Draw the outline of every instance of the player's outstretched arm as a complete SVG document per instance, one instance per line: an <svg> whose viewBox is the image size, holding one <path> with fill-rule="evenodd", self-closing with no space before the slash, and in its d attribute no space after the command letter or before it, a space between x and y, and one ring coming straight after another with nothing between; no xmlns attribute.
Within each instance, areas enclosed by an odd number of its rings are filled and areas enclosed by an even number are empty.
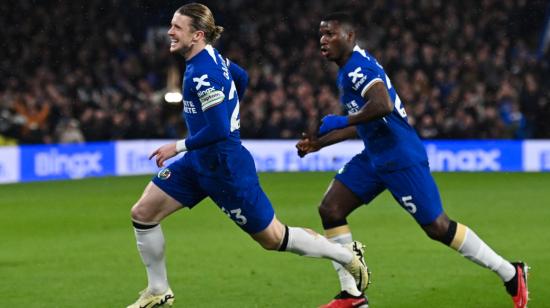
<svg viewBox="0 0 550 308"><path fill-rule="evenodd" d="M317 139L317 138L309 136L305 133L302 133L302 137L296 145L299 157L303 157L310 153L316 152L325 147L348 139L354 138L357 134L355 126L352 126L341 129L335 130Z"/></svg>

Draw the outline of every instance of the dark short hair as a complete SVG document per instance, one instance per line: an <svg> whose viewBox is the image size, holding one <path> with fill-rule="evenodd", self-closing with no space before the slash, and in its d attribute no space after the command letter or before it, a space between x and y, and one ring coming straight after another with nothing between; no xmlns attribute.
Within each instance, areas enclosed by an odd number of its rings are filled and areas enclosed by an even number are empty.
<svg viewBox="0 0 550 308"><path fill-rule="evenodd" d="M336 21L342 24L347 24L353 27L355 27L355 21L353 16L350 12L346 11L336 11L338 12L333 12L326 15L322 18L322 21Z"/></svg>

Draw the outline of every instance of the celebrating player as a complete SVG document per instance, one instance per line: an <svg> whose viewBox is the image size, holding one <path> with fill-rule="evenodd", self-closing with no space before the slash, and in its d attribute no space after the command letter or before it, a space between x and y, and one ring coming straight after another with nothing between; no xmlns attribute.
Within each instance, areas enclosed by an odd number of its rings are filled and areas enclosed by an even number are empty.
<svg viewBox="0 0 550 308"><path fill-rule="evenodd" d="M363 204L367 204L387 188L399 204L409 212L429 237L451 247L470 260L495 272L503 281L507 291L512 297L515 307L525 307L528 301L527 278L528 267L522 262L510 263L495 252L468 227L449 219L443 210L438 189L430 173L427 156L422 143L413 128L409 125L403 104L383 68L370 53L356 45L356 31L350 14L340 12L328 15L319 23L320 47L322 55L339 66L337 81L341 102L349 115L328 115L323 118L319 131L321 137L317 139L304 136L297 144L298 153L301 157L322 148L359 135L365 146L364 150L351 159L335 177L324 196L319 211L327 238L343 244L351 242L352 238L346 219L351 212ZM359 307L368 303L361 291L356 288L353 278L339 265L335 264L341 283L341 292L333 301L322 307L331 308Z"/></svg>
<svg viewBox="0 0 550 308"><path fill-rule="evenodd" d="M343 266L357 281L358 286L362 291L368 283L368 272L362 256L364 247L357 241L346 246L332 242L308 229L284 226L275 216L270 202L260 187L252 156L241 144L239 134L239 98L244 92L248 78L245 71L234 64L226 62L211 45L220 35L224 28L215 25L211 11L203 4L191 3L180 7L173 16L168 34L171 40L170 52L184 56L186 63L183 86L184 116L189 132L188 138L159 147L152 154L159 168L168 159L182 152L187 152L184 156L159 172L149 184L131 212L139 252L146 267L148 285L136 302L128 307L157 307L165 304L171 306L174 300L174 295L168 283L165 265L164 238L159 222L167 216L184 207L192 208L206 197L210 197L224 213L263 247L268 250L288 251L299 255L329 259Z"/></svg>

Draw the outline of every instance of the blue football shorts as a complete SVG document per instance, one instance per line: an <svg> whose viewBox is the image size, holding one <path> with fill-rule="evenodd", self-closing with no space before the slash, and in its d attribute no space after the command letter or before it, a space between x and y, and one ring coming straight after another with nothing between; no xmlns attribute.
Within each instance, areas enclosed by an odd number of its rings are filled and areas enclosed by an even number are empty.
<svg viewBox="0 0 550 308"><path fill-rule="evenodd" d="M248 233L253 234L264 230L274 218L274 211L271 203L260 186L252 156L243 146L242 147L229 155L225 153L212 153L208 155L199 154L194 151L186 153L183 157L162 169L158 173L152 180L155 185L186 207L192 208L205 198L210 197L219 208L241 228Z"/></svg>
<svg viewBox="0 0 550 308"><path fill-rule="evenodd" d="M440 195L436 184L430 172L428 163L424 162L402 169L394 171L377 171L365 153L360 153L352 158L334 178L341 182L362 200L366 205L387 188L390 191L394 198L403 208L409 212L420 225L426 225L432 223L443 211Z"/></svg>

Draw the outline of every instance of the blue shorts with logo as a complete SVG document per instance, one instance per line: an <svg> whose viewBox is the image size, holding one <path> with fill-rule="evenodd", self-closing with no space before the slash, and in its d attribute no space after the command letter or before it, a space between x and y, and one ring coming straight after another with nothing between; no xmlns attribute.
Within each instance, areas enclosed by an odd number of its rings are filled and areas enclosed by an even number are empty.
<svg viewBox="0 0 550 308"><path fill-rule="evenodd" d="M274 217L274 211L272 205L260 186L252 156L245 148L239 145L235 150L209 153L193 151L188 152L181 158L160 171L152 180L155 185L182 204L182 206L192 208L206 197L210 197L222 211L247 233L253 234L264 230L270 223Z"/></svg>
<svg viewBox="0 0 550 308"><path fill-rule="evenodd" d="M426 225L431 223L443 212L441 200L437 186L430 172L428 162L422 162L403 169L392 171L377 171L365 153L360 153L352 158L345 166L335 177L361 199L364 203L368 203L386 189L388 189L399 204L412 215L417 222L421 225Z"/></svg>

